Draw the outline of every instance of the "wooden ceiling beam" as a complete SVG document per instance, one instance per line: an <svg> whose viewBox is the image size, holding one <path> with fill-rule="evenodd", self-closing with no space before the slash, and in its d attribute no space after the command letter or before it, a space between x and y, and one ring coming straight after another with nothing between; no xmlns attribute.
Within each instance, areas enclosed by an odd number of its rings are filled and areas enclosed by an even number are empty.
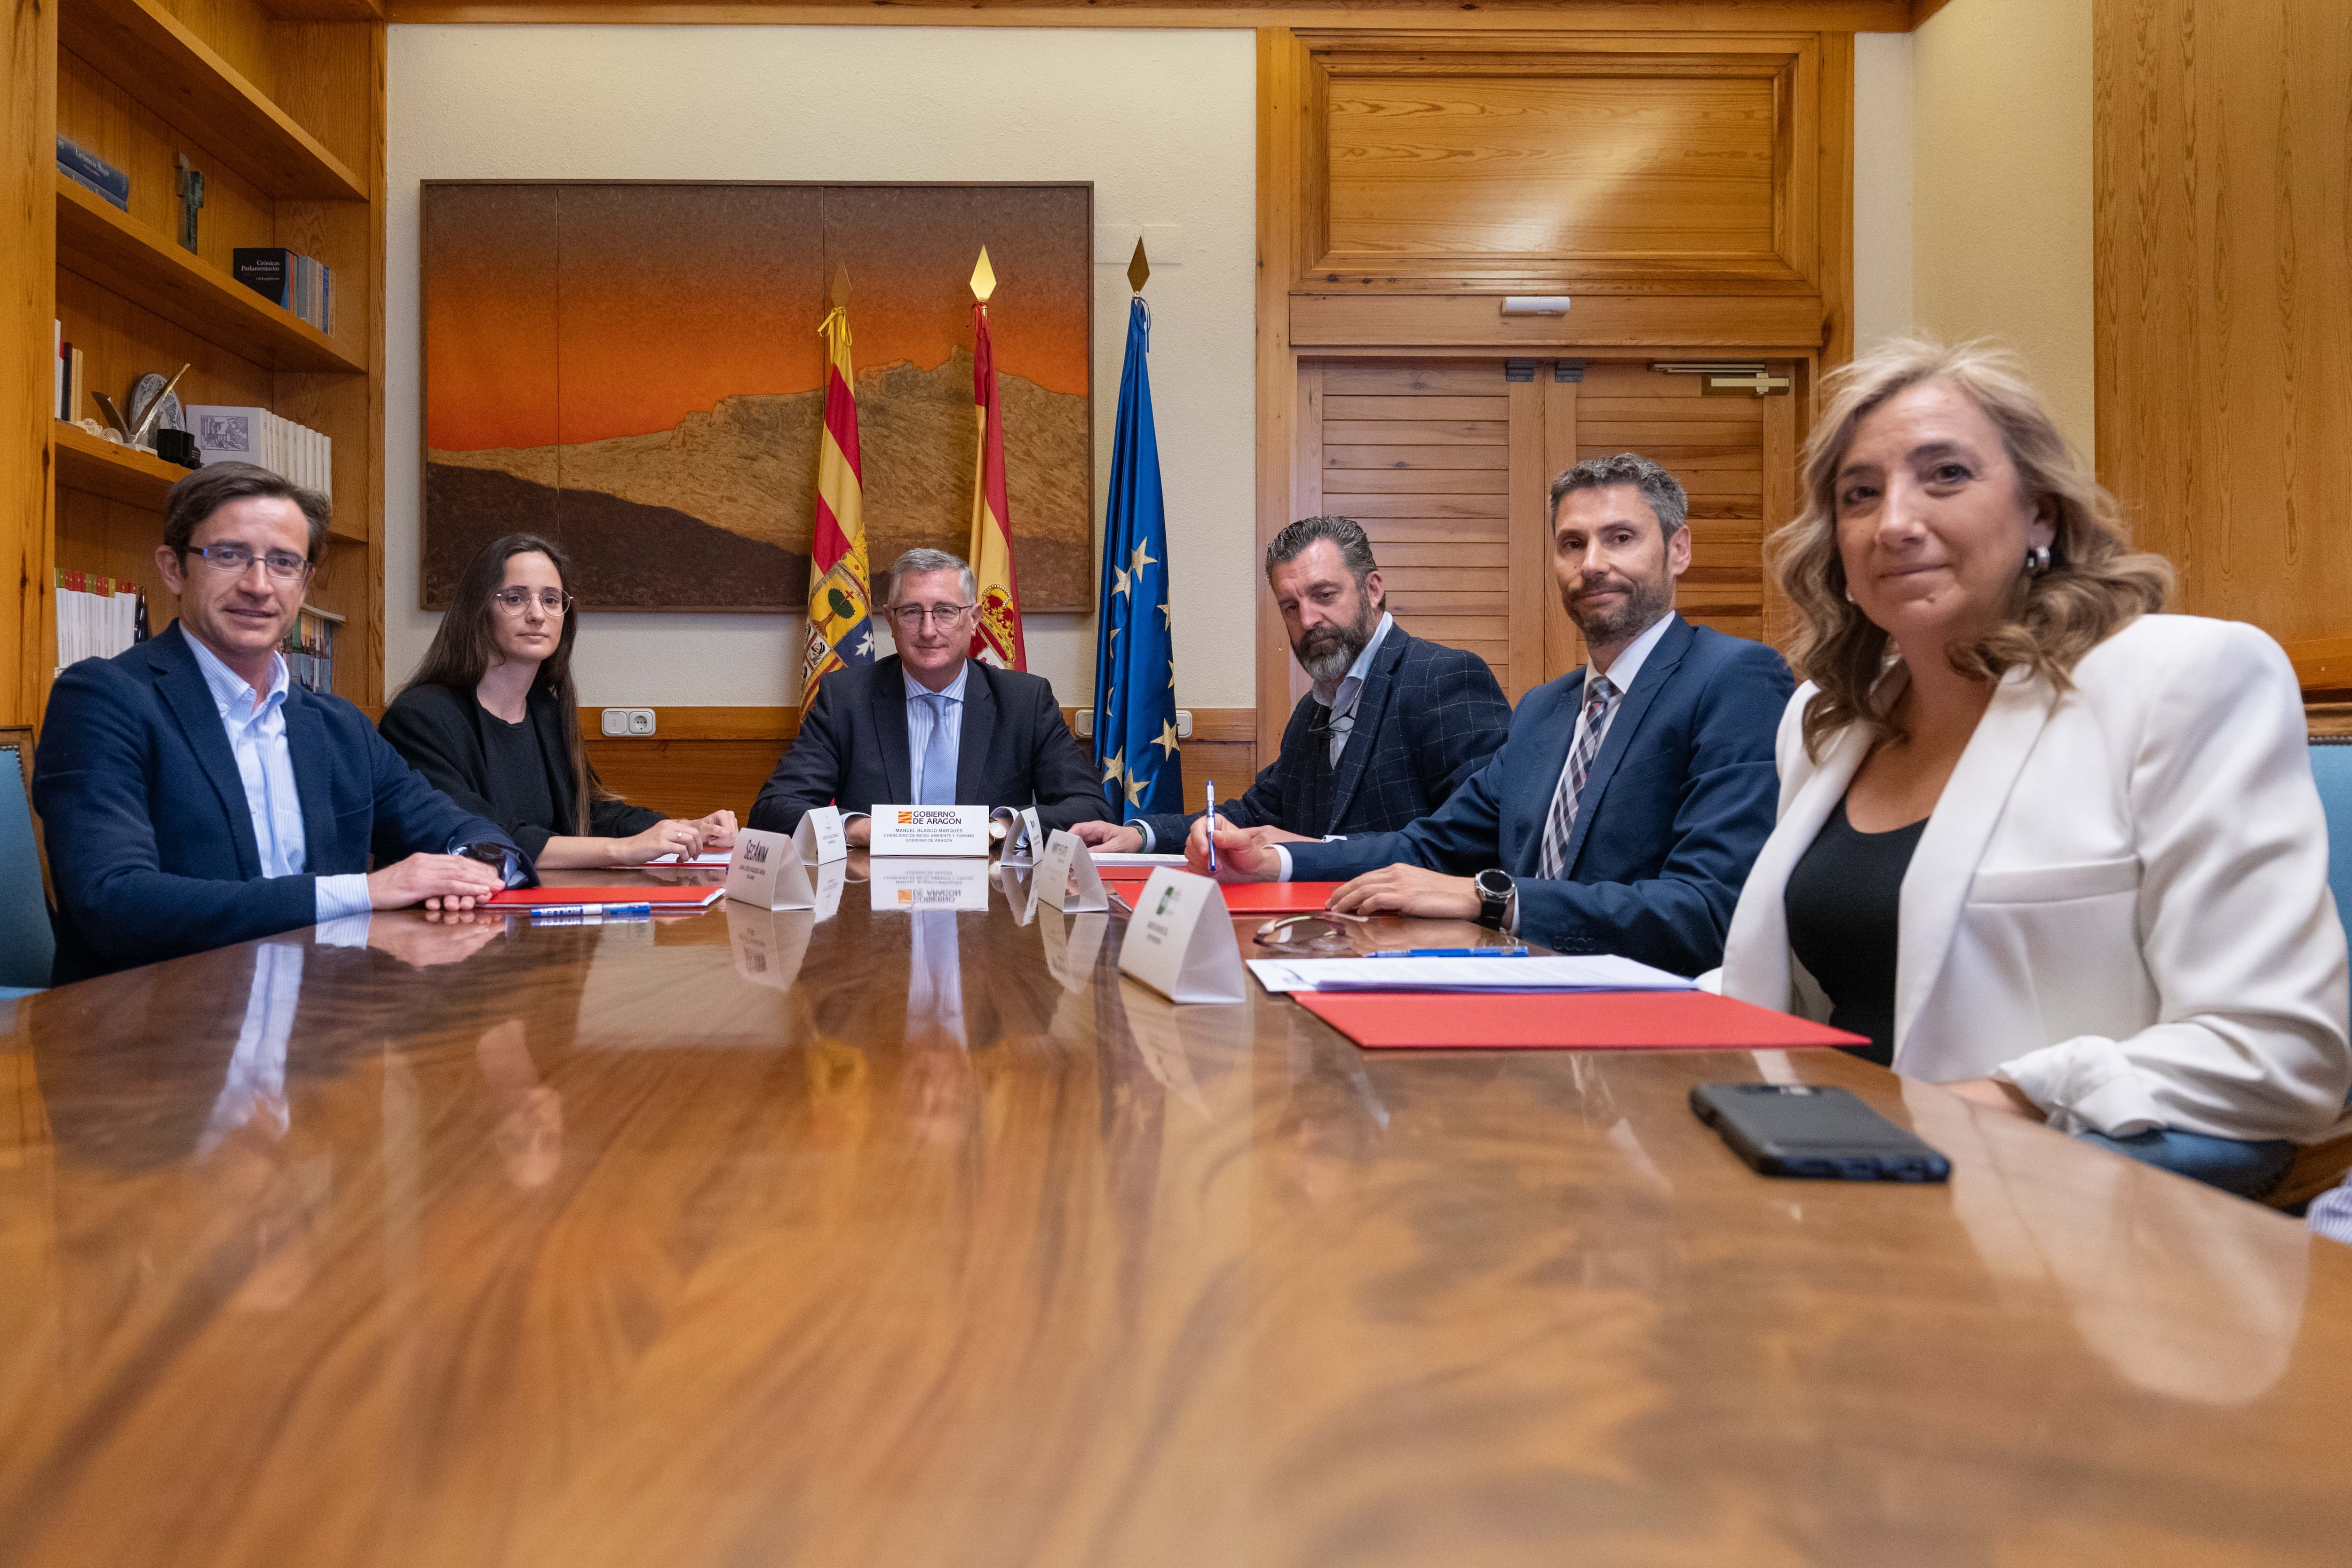
<svg viewBox="0 0 2352 1568"><path fill-rule="evenodd" d="M1277 26L1302 28L1350 27L1443 18L1446 29L1519 29L1762 31L1904 31L1912 25L1916 2L1932 10L1937 0L1354 0L1350 3L1299 5L1229 4L1213 0L870 0L861 5L832 0L388 0L385 17L393 23L757 25L864 25L1227 28Z"/></svg>

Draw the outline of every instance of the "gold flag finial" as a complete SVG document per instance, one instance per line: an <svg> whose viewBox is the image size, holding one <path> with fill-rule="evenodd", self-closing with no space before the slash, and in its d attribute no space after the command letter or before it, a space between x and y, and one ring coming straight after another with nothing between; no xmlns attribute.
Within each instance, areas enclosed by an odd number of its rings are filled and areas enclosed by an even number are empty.
<svg viewBox="0 0 2352 1568"><path fill-rule="evenodd" d="M1144 241L1139 236L1127 273L1133 293L1141 294L1149 277L1150 269L1146 254Z"/></svg>
<svg viewBox="0 0 2352 1568"><path fill-rule="evenodd" d="M850 285L848 270L845 262L839 265L832 283L830 293L830 302L835 309L845 309L850 300Z"/></svg>
<svg viewBox="0 0 2352 1568"><path fill-rule="evenodd" d="M984 304L989 301L996 287L996 278L990 262L987 251L983 245L971 279L971 288L977 300Z"/></svg>

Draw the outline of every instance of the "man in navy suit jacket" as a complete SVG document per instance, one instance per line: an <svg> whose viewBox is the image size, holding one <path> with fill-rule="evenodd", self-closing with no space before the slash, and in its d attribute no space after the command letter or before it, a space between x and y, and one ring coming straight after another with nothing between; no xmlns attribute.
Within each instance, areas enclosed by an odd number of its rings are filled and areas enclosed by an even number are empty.
<svg viewBox="0 0 2352 1568"><path fill-rule="evenodd" d="M1564 952L1616 952L1684 974L1717 966L1738 892L1774 821L1778 795L1773 739L1794 683L1783 659L1766 646L1692 626L1674 613L1675 582L1691 560L1682 486L1654 462L1623 454L1578 464L1552 485L1555 570L1566 610L1585 635L1592 661L1523 698L1503 748L1435 813L1396 833L1326 844L1256 846L1244 833L1219 833L1220 874L1230 879L1354 878L1330 900L1335 910L1483 920Z"/></svg>
<svg viewBox="0 0 2352 1568"><path fill-rule="evenodd" d="M1061 714L1049 682L1034 675L995 668L970 656L976 595L972 571L960 558L933 549L907 551L893 565L889 617L898 652L869 666L845 668L824 677L794 739L754 803L748 826L760 830L792 833L810 808L836 803L848 817L845 835L851 845L867 844L876 804L1037 806L1042 826L1049 830L1108 817L1100 784Z"/></svg>
<svg viewBox="0 0 2352 1568"><path fill-rule="evenodd" d="M1219 803L1219 821L1261 828L1260 843L1392 831L1433 811L1501 745L1509 726L1510 706L1486 662L1473 653L1414 637L1398 626L1386 609L1382 580L1362 527L1350 518L1329 516L1297 520L1268 545L1264 568L1295 654L1315 685L1295 706L1276 758L1242 795ZM1113 851L1179 850L1202 818L1171 812L1143 816L1128 825L1086 824L1074 829L1083 839Z"/></svg>
<svg viewBox="0 0 2352 1568"><path fill-rule="evenodd" d="M82 660L63 672L53 688L36 758L34 801L42 817L58 905L54 982L59 984L364 912L416 904L462 910L509 880L530 880L529 863L497 825L467 814L416 774L351 702L293 687L278 647L296 617L329 521L325 499L251 465L213 464L177 482L168 499L158 567L181 601L181 617L160 636L112 658Z"/></svg>

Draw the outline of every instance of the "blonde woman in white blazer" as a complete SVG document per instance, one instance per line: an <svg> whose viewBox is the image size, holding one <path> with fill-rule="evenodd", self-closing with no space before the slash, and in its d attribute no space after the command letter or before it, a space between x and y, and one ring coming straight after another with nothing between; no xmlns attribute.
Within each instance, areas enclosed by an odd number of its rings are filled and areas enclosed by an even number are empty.
<svg viewBox="0 0 2352 1568"><path fill-rule="evenodd" d="M1780 817L1746 884L1728 935L1720 984L1727 994L1855 1027L1896 1070L2251 1196L2275 1185L2302 1143L2325 1139L2343 1118L2351 1079L2346 939L2326 885L2327 848L2295 677L2275 642L2245 625L2158 614L2171 580L2161 558L2129 552L2111 500L2084 472L2032 392L2000 354L1906 342L1858 360L1838 377L1805 458L1806 510L1774 542L1779 572L1804 619L1793 657L1806 675L1780 727Z"/></svg>

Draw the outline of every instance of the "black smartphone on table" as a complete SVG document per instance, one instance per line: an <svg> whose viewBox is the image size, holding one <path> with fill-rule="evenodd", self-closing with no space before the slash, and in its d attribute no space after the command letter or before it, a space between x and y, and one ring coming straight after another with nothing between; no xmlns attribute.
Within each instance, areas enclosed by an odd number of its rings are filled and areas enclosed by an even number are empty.
<svg viewBox="0 0 2352 1568"><path fill-rule="evenodd" d="M1691 1108L1753 1169L1769 1175L1831 1180L1937 1183L1949 1179L1949 1160L1925 1142L1873 1110L1851 1092L1834 1087L1763 1083L1724 1083L1696 1086L1690 1092Z"/></svg>

